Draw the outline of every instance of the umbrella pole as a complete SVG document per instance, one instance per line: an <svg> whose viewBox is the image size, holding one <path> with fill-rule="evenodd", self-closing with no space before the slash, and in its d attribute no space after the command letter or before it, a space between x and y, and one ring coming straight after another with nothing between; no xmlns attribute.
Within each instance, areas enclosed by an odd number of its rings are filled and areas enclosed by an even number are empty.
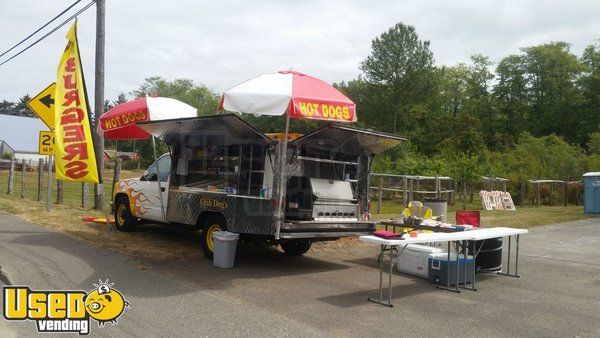
<svg viewBox="0 0 600 338"><path fill-rule="evenodd" d="M159 166L157 160L156 144L154 135L153 137L152 135L152 142L154 157L156 165L157 175L158 193L160 202L161 210L161 218L163 222L166 220L165 217L164 205L163 198L160 175L160 171Z"/></svg>
<svg viewBox="0 0 600 338"><path fill-rule="evenodd" d="M278 214L278 219L275 236L276 240L280 238L280 232L281 226L284 221L283 212L282 210L283 206L283 200L286 189L285 184L287 155L288 141L289 125L290 121L289 110L286 115L286 121L284 139L283 145L283 149L282 153L280 157L280 171L279 188L278 205L278 209L277 216Z"/></svg>

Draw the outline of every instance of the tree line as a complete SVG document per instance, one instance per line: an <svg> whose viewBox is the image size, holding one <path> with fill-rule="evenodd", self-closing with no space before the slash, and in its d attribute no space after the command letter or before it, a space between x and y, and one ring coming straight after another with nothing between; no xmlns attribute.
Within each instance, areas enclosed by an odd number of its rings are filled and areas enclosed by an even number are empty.
<svg viewBox="0 0 600 338"><path fill-rule="evenodd" d="M579 55L572 54L569 43L561 41L523 47L518 53L506 56L496 63L485 55L475 54L463 63L455 65L437 65L429 41L420 39L414 26L399 23L372 40L371 53L360 65L360 75L353 80L333 84L357 104L358 126L407 136L410 141L379 157L374 164L374 171L402 174L434 174L449 175L461 181L474 182L481 175L503 176L518 182L533 178L578 179L584 171L600 169L600 43L592 43ZM160 77L150 77L129 95L133 97L155 94L176 98L197 108L200 115L215 114L221 96L207 86L185 79L168 80ZM284 118L244 116L246 120L265 132L282 131ZM4 101L0 104L0 113L29 114L23 105L28 97L23 96L17 104ZM291 131L305 132L323 124L323 122L307 120L292 120ZM127 99L124 93L115 100L106 102L107 109ZM132 142L119 142L119 150L131 150Z"/></svg>

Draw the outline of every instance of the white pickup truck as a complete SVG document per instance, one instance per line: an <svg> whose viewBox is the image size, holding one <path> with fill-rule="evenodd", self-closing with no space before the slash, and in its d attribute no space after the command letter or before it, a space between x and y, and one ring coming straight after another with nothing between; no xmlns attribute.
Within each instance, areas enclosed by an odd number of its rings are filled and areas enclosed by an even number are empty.
<svg viewBox="0 0 600 338"><path fill-rule="evenodd" d="M207 257L212 258L213 252L212 234L216 231L226 230L240 234L242 239L265 245L280 245L289 255L301 255L309 250L312 242L368 234L374 230L374 222L368 219L369 171L373 156L400 143L404 138L370 130L334 125L327 125L289 142L285 180L283 217L277 217L279 174L278 161L281 150L281 141L262 133L234 114L139 123L139 127L162 140L169 146L170 152L161 156L140 178L119 180L115 185L112 207L115 215L115 226L122 231L132 231L139 220L161 223L170 223L195 226L203 231L201 247Z"/></svg>

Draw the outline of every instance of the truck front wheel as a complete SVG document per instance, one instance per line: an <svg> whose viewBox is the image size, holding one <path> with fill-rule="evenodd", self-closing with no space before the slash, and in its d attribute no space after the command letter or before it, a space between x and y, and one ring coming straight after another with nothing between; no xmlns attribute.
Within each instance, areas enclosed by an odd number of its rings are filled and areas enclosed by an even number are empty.
<svg viewBox="0 0 600 338"><path fill-rule="evenodd" d="M132 231L135 227L137 220L131 212L128 198L121 196L116 199L115 208L115 216L114 214L115 222L115 227L120 231L129 232L127 231Z"/></svg>
<svg viewBox="0 0 600 338"><path fill-rule="evenodd" d="M227 229L226 222L224 218L218 215L214 215L207 218L203 225L202 230L201 244L204 254L208 259L212 260L214 255L214 245L213 234L218 231L224 231Z"/></svg>
<svg viewBox="0 0 600 338"><path fill-rule="evenodd" d="M310 239L297 239L295 240L291 240L280 244L282 249L287 255L294 256L299 256L304 254L310 250L312 243Z"/></svg>

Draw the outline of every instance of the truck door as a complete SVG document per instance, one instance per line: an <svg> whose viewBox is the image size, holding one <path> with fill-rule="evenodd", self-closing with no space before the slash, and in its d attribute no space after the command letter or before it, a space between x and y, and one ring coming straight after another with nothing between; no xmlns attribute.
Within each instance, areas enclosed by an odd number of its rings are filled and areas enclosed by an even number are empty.
<svg viewBox="0 0 600 338"><path fill-rule="evenodd" d="M164 209L166 215L170 173L171 169L171 158L169 154L165 154L149 167L142 178L141 182L143 186L143 191L145 195L140 198L142 199L146 199L145 203L149 209L144 216L144 219L152 220L161 222L165 222L167 220L162 218L160 196L157 181L159 178L157 173L160 172L160 186L163 197Z"/></svg>

